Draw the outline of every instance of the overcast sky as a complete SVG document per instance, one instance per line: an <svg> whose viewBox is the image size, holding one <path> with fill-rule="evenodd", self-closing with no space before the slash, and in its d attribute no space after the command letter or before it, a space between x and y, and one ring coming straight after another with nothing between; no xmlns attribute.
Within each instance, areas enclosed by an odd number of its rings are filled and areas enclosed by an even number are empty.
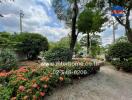
<svg viewBox="0 0 132 100"><path fill-rule="evenodd" d="M51 5L51 0L15 0L15 2L5 3L0 4L0 13L1 13L5 16L2 18L0 18L0 31L15 32L20 32L19 23L20 18L19 17L20 10L23 10L24 14L23 23L23 31L34 32L39 33L45 36L51 41L57 41L61 38L65 36L69 33L70 33L70 29L65 28L65 25L57 19L57 18ZM103 32L101 33L103 45L109 44L111 43L113 39L112 38L112 27L108 28ZM116 38L120 37L120 36L124 35L124 28L120 26L119 27L117 31L116 29Z"/></svg>

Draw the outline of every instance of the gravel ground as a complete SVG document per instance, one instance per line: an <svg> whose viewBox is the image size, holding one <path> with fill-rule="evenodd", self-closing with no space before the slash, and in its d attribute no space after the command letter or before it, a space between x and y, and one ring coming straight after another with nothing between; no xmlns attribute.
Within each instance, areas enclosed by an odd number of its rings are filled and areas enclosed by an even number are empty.
<svg viewBox="0 0 132 100"><path fill-rule="evenodd" d="M52 95L45 98L45 100L132 100L132 74L129 74L122 72L117 71L112 68L112 66L103 66L98 74L94 75L95 76L90 76L86 78L82 79L78 81L75 81L73 85L69 85L69 86L54 90Z"/></svg>

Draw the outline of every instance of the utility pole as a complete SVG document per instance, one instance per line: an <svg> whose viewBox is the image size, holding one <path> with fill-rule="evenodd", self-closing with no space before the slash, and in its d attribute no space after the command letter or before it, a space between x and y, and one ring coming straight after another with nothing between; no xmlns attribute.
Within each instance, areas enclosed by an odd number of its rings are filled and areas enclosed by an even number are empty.
<svg viewBox="0 0 132 100"><path fill-rule="evenodd" d="M113 42L114 44L116 40L115 33L115 32L118 26L118 23L112 18L109 22L110 25L109 26L113 25L112 26L113 30L112 35L113 33Z"/></svg>
<svg viewBox="0 0 132 100"><path fill-rule="evenodd" d="M113 24L113 42L114 44L116 39L115 38L115 28L116 30L115 26L116 28L115 23L114 20L112 24Z"/></svg>
<svg viewBox="0 0 132 100"><path fill-rule="evenodd" d="M22 24L22 19L24 16L23 12L24 11L20 10L20 33L24 32L23 31Z"/></svg>

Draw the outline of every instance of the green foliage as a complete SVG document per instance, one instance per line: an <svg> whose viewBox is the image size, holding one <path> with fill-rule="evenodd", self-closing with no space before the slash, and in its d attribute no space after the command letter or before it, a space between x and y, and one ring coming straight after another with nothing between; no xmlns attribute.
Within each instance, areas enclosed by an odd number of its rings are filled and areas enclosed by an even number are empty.
<svg viewBox="0 0 132 100"><path fill-rule="evenodd" d="M127 60L122 62L121 63L121 67L124 71L128 72L132 72L132 57Z"/></svg>
<svg viewBox="0 0 132 100"><path fill-rule="evenodd" d="M91 45L96 46L96 45L100 45L101 43L101 37L100 36L95 34L92 34L90 35L91 39L90 37L91 41ZM83 46L87 46L87 36L86 35L84 36L80 39L80 45Z"/></svg>
<svg viewBox="0 0 132 100"><path fill-rule="evenodd" d="M87 4L86 7L83 12L80 13L78 20L77 25L79 32L81 32L87 34L87 38L86 39L87 41L85 45L87 46L87 53L89 53L90 41L90 36L89 38L90 33L92 34L97 32L101 32L103 30L101 29L103 24L107 21L107 19L102 12L94 7L94 3L92 2L91 4L91 2ZM96 48L93 48L96 46L94 46L90 49L94 49L92 50L93 52L91 53L93 57L94 56L96 55Z"/></svg>
<svg viewBox="0 0 132 100"><path fill-rule="evenodd" d="M65 47L63 48L69 48L70 46L70 36L66 36L66 37L61 38L61 40L57 42L50 42L50 49L57 47L63 47L61 48ZM77 54L79 51L80 49L81 51L81 47L79 43L80 42L76 42L75 49L74 50Z"/></svg>
<svg viewBox="0 0 132 100"><path fill-rule="evenodd" d="M71 58L72 52L71 53L70 49L63 47L56 47L54 48L53 48L50 50L44 53L44 58L45 56L46 61L51 62L63 61L64 62L71 61L72 57Z"/></svg>
<svg viewBox="0 0 132 100"><path fill-rule="evenodd" d="M78 28L80 32L87 33L85 32L89 33L93 33L102 31L101 28L103 24L107 21L107 18L103 16L105 15L99 10L93 10L90 8L89 10L89 6L86 6L86 7L83 12L79 15L78 22L77 21L78 25Z"/></svg>
<svg viewBox="0 0 132 100"><path fill-rule="evenodd" d="M116 44L118 42L129 42L127 38L128 37L121 36L123 37L121 37L116 40Z"/></svg>
<svg viewBox="0 0 132 100"><path fill-rule="evenodd" d="M115 66L114 67L118 70L120 70L121 66L120 60L111 60L111 64ZM108 60L109 60L109 59L108 58Z"/></svg>
<svg viewBox="0 0 132 100"><path fill-rule="evenodd" d="M36 59L40 52L40 51L44 51L48 50L48 40L46 38L39 34L31 33L14 34L13 34L5 32L0 32L0 44L1 48L9 48L15 50L17 50L17 52L24 54L28 57L27 58L31 60L32 59Z"/></svg>
<svg viewBox="0 0 132 100"><path fill-rule="evenodd" d="M132 58L131 60L132 54L132 44L128 42L119 42L118 40L118 42L109 47L108 53L107 57L110 58L110 62L111 61L113 65L116 65L114 66L118 69L122 69L127 72L132 72Z"/></svg>
<svg viewBox="0 0 132 100"><path fill-rule="evenodd" d="M12 42L13 37L14 36L9 33L5 32L0 32L0 47L3 48L11 48L13 45L13 40Z"/></svg>
<svg viewBox="0 0 132 100"><path fill-rule="evenodd" d="M132 58L129 58L123 61L117 60L112 60L111 63L116 66L114 67L119 70L120 69L122 69L127 72L132 72Z"/></svg>
<svg viewBox="0 0 132 100"><path fill-rule="evenodd" d="M57 44L60 48L61 47L69 48L70 46L70 37L68 36L67 37L63 37L59 42L58 40Z"/></svg>
<svg viewBox="0 0 132 100"><path fill-rule="evenodd" d="M51 49L57 46L57 43L55 42L49 42L49 49Z"/></svg>
<svg viewBox="0 0 132 100"><path fill-rule="evenodd" d="M91 54L90 55L94 58L101 53L100 52L101 47L99 46L91 46L90 50L91 48Z"/></svg>
<svg viewBox="0 0 132 100"><path fill-rule="evenodd" d="M93 62L85 62L79 61L76 63L77 62L67 63L64 65L65 64L59 63L58 63L57 67L56 64L52 64L51 66L45 67L41 66L41 67L32 66L24 67L19 68L19 69L8 72L0 73L0 79L3 78L5 78L4 83L0 81L0 100L35 100L33 99L38 100L38 99L43 100L45 96L50 94L53 89L62 86L67 85L72 82L73 78L79 79L77 78L80 77L80 78L91 74L94 74L99 71L100 65L94 65ZM70 71L73 73L69 73L65 74L62 72L67 72ZM85 71L84 73L77 71ZM75 72L72 72L73 71Z"/></svg>
<svg viewBox="0 0 132 100"><path fill-rule="evenodd" d="M132 57L132 44L127 42L118 42L120 43L116 43L111 46L110 47L108 51L108 55L113 58L117 58L123 61L124 59L128 59L128 58Z"/></svg>
<svg viewBox="0 0 132 100"><path fill-rule="evenodd" d="M81 47L80 43L78 41L75 46L75 49L74 50L76 54L80 51L81 51L82 48Z"/></svg>
<svg viewBox="0 0 132 100"><path fill-rule="evenodd" d="M16 67L17 65L17 59L15 53L12 51L7 49L3 49L1 50L0 51L0 69L3 70L10 70Z"/></svg>
<svg viewBox="0 0 132 100"><path fill-rule="evenodd" d="M126 32L126 35L128 39L128 41L132 43L132 31L131 24L129 23L131 23L129 19L129 17L132 15L130 14L132 10L132 0L108 0L109 2L108 1L109 5L110 8L113 7L114 5L118 5L124 8L124 13L125 11L124 15L126 16L116 17L115 16L116 21L125 28ZM105 8L108 9L107 5L106 3ZM106 10L105 13L107 13ZM109 11L110 10L112 9L109 9ZM125 20L122 20L123 19Z"/></svg>
<svg viewBox="0 0 132 100"><path fill-rule="evenodd" d="M83 33L90 32L91 31L93 20L92 21L93 13L91 10L87 10L87 9L83 11L79 16L77 24L78 24L78 30L81 32L85 32Z"/></svg>
<svg viewBox="0 0 132 100"><path fill-rule="evenodd" d="M10 88L4 87L0 87L0 100L10 100L12 93L12 89Z"/></svg>
<svg viewBox="0 0 132 100"><path fill-rule="evenodd" d="M101 40L99 35L93 35L93 34L89 37L91 37L90 40L91 44L90 42L91 46L90 51L91 51L90 54L92 57L96 57L99 53L100 55L101 48L100 44L101 46L101 41L99 40ZM87 36L85 36L81 38L80 42L81 46L87 47Z"/></svg>
<svg viewBox="0 0 132 100"><path fill-rule="evenodd" d="M17 50L20 52L24 53L27 57L27 58L31 60L36 59L40 52L43 51L47 51L48 49L48 45L49 47L48 42L47 38L46 38L39 34L31 33L21 33L21 34L17 36L17 40L18 44L16 46Z"/></svg>
<svg viewBox="0 0 132 100"><path fill-rule="evenodd" d="M57 45L58 47L62 47L69 48L70 46L70 36L69 36L62 38L58 43L57 41ZM81 48L79 43L77 41L75 47L74 52L78 53Z"/></svg>

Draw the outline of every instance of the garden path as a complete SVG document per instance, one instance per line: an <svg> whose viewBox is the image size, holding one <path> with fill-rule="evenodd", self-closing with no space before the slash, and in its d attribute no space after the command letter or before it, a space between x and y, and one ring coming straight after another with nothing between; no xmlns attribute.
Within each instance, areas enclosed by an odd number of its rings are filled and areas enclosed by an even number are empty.
<svg viewBox="0 0 132 100"><path fill-rule="evenodd" d="M132 100L132 74L129 74L122 72L114 70L114 68L110 65L106 65L108 66L103 66L98 74L84 78L80 80L74 82L74 84L55 90L51 96L48 96L44 99L47 100Z"/></svg>

